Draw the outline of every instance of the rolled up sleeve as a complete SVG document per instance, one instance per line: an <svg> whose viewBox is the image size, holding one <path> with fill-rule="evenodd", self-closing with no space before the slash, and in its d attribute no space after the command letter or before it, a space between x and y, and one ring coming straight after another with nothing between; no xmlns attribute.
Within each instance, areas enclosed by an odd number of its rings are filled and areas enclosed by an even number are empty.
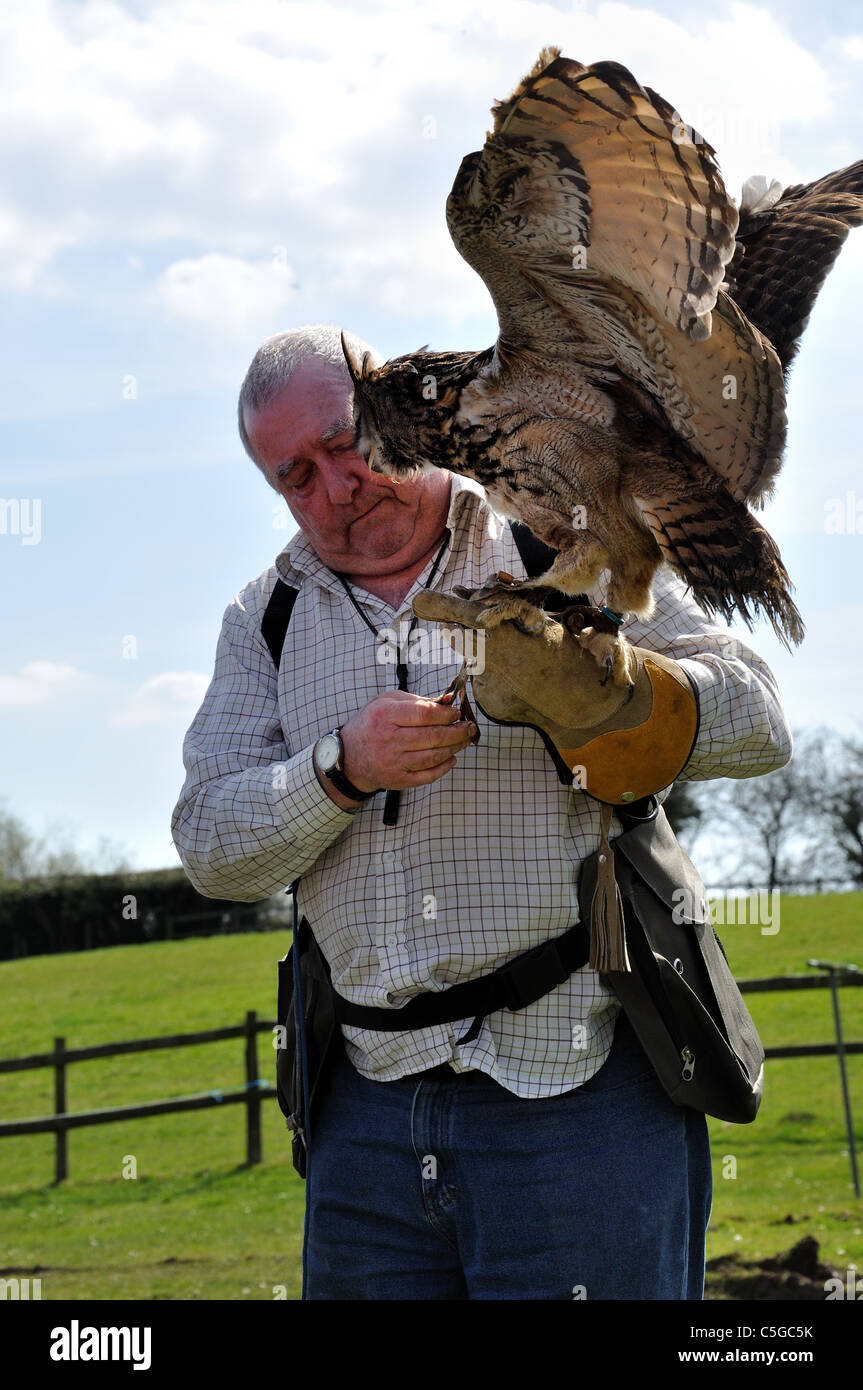
<svg viewBox="0 0 863 1390"><path fill-rule="evenodd" d="M186 779L172 817L172 838L189 879L201 895L245 902L262 901L304 873L353 821L355 815L336 806L318 782L312 762L312 746L292 753L287 746L279 714L277 673L269 652L238 599L224 613L211 684L183 742Z"/></svg>

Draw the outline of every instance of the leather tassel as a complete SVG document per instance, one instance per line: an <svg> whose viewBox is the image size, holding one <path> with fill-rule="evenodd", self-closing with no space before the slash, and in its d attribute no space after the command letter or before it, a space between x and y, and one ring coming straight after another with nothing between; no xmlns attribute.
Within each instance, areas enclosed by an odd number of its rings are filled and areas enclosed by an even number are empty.
<svg viewBox="0 0 863 1390"><path fill-rule="evenodd" d="M601 805L600 840L597 867L597 879L590 915L590 945L589 966L600 972L618 971L627 972L631 970L625 941L623 906L614 871L614 857L608 837L613 811L612 807L604 803Z"/></svg>

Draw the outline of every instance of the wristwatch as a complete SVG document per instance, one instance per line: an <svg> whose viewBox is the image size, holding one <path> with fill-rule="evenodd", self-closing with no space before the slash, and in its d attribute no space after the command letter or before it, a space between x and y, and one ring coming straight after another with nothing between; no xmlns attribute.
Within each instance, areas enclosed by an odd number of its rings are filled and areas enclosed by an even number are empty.
<svg viewBox="0 0 863 1390"><path fill-rule="evenodd" d="M344 795L354 800L364 801L375 795L377 790L363 791L354 786L346 776L344 770L344 746L341 736L340 729L336 728L319 739L314 748L314 759L321 773Z"/></svg>

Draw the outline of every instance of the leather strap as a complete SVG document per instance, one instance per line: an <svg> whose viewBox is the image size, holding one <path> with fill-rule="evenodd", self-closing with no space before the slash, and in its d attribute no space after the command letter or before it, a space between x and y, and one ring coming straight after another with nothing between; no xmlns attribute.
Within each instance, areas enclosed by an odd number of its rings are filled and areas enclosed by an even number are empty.
<svg viewBox="0 0 863 1390"><path fill-rule="evenodd" d="M589 933L584 923L579 922L561 936L532 949L486 975L436 992L426 992L393 1009L356 1005L334 992L335 1011L338 1022L376 1031L402 1031L470 1018L475 1019L473 1037L485 1016L505 1008L515 1011L525 1008L564 982L575 971L587 963L589 951ZM469 1041L469 1035L459 1041Z"/></svg>

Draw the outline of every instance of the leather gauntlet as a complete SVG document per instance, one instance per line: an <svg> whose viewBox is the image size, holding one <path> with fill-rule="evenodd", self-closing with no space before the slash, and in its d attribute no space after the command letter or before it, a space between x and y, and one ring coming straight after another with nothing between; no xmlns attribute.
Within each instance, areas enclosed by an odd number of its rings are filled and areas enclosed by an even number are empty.
<svg viewBox="0 0 863 1390"><path fill-rule="evenodd" d="M425 589L413 601L414 612L421 618L456 626L449 635L453 645L462 652L470 644L476 652L475 669L471 674L473 692L480 710L495 722L532 726L542 735L562 781L577 785L600 802L613 806L628 804L669 786L688 761L697 734L699 709L693 687L683 667L671 659L627 643L631 685L627 687L602 682L596 661L564 624L537 610L538 631L527 632L509 620L487 631L481 627L482 603ZM478 629L476 638L468 645L458 629Z"/></svg>

